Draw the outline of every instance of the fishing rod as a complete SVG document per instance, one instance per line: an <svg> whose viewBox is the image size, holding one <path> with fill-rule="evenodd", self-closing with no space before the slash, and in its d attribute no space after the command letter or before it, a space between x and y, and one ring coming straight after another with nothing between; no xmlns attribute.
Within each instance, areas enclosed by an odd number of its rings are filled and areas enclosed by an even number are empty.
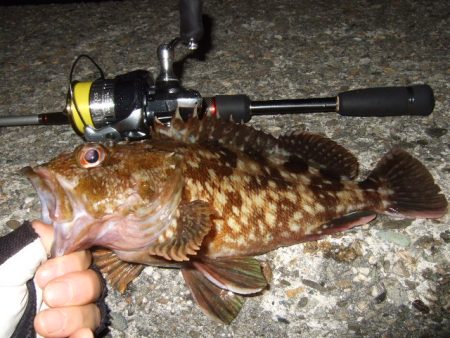
<svg viewBox="0 0 450 338"><path fill-rule="evenodd" d="M379 117L386 116L416 115L425 116L431 114L434 108L434 95L430 86L423 84L401 87L384 87L359 89L343 92L334 97L254 101L246 95L218 95L211 97L202 97L197 90L187 89L182 86L173 69L175 50L180 45L194 52L201 42L203 35L202 6L201 0L180 0L180 35L169 42L161 44L157 50L161 71L155 80L147 70L137 70L106 79L102 68L89 56L84 54L77 57L72 66L69 77L69 91L64 111L22 116L0 116L0 127L14 126L71 124L75 131L87 141L101 142L108 140L136 140L150 137L151 127L156 119L163 123L168 123L177 111L184 120L196 114L199 118L210 115L240 123L248 122L252 116L286 114L337 113L343 116ZM84 59L89 60L98 70L100 77L92 81L74 81L73 77L77 64Z"/></svg>

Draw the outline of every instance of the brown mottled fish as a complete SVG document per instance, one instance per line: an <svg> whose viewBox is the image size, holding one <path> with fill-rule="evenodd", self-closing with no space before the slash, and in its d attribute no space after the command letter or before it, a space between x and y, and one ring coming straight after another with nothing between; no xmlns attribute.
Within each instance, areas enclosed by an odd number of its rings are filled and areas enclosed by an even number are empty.
<svg viewBox="0 0 450 338"><path fill-rule="evenodd" d="M431 175L419 161L400 149L394 149L384 156L366 180L357 183L358 162L353 155L330 139L309 133L298 133L277 138L249 127L211 118L198 119L192 118L187 123L174 118L171 127L156 126L154 139L113 145L84 144L71 153L62 154L48 163L34 168L26 167L24 171L38 192L41 201L43 220L54 224L55 236L52 251L56 256L95 246L103 248L93 252L96 261L115 287L122 291L142 270L144 265L169 266L179 267L194 298L204 312L212 318L228 323L239 313L245 295L258 293L267 286L268 280L260 262L252 257L280 247L312 240L370 222L380 213L409 218L437 218L446 214L447 202Z"/></svg>

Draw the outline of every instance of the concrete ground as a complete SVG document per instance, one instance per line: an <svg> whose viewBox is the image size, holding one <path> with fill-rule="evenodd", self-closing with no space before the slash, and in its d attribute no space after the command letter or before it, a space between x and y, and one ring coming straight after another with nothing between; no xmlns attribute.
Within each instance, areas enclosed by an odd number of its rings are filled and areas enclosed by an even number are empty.
<svg viewBox="0 0 450 338"><path fill-rule="evenodd" d="M346 118L335 114L260 117L252 119L251 125L277 135L296 130L307 130L327 135L348 148L360 159L362 179L373 168L377 160L393 146L400 146L421 160L429 169L448 198L450 190L449 137L449 6L447 1L295 1L283 0L259 1L209 0L203 6L211 27L209 51L204 60L187 59L183 68L184 87L197 89L204 95L246 93L254 100L332 96L349 89L373 86L391 86L427 83L433 88L436 100L434 113L427 117ZM111 291L108 300L112 309L112 337L282 337L448 337L450 333L449 215L439 220L394 221L382 216L370 225L305 245L301 244L271 252L262 258L269 261L274 271L271 287L260 295L249 298L237 319L229 326L213 323L202 314L193 302L178 271L147 268L124 296ZM130 1L10 7L0 7L0 115L28 114L62 110L64 106L71 63L78 54L86 53L95 58L110 77L141 67L157 74L158 68L155 52L158 44L168 41L178 33L177 1L135 1ZM0 128L0 234L5 234L24 220L39 217L39 201L32 187L18 172L21 167L46 161L62 151L70 149L83 142L68 126ZM91 66L79 68L78 79L94 79L96 75Z"/></svg>

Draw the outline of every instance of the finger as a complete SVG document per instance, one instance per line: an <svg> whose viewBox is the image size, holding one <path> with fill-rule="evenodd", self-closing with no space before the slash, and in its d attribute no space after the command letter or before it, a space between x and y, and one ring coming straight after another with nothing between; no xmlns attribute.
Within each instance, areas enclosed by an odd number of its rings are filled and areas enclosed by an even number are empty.
<svg viewBox="0 0 450 338"><path fill-rule="evenodd" d="M85 250L83 251L78 251L67 255L54 258L49 260L42 264L36 272L36 281L40 288L44 288L50 280L51 280L68 273L85 270L90 266L92 258L90 251Z"/></svg>
<svg viewBox="0 0 450 338"><path fill-rule="evenodd" d="M73 333L69 338L94 338L94 334L93 334L92 330L91 330L87 328L82 328Z"/></svg>
<svg viewBox="0 0 450 338"><path fill-rule="evenodd" d="M82 305L94 302L98 299L102 291L102 286L98 273L92 270L88 269L87 270L68 273L49 282L44 289L43 298L46 304L51 307L58 307L78 305Z"/></svg>
<svg viewBox="0 0 450 338"><path fill-rule="evenodd" d="M57 308L44 310L37 314L34 321L34 326L37 333L43 336L51 338L56 337L66 337L70 336L83 328L87 328L93 331L100 325L100 312L97 306L93 304L88 304L88 305L69 307Z"/></svg>

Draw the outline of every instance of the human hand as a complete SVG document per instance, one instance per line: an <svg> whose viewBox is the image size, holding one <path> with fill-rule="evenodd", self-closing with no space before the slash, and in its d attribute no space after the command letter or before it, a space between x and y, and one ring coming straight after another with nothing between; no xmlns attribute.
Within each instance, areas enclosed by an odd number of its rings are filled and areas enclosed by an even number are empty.
<svg viewBox="0 0 450 338"><path fill-rule="evenodd" d="M43 300L49 308L41 311L35 316L34 326L37 333L45 337L62 337L81 338L94 337L93 332L100 324L101 317L99 308L94 304L102 292L102 284L98 275L95 271L88 269L92 259L90 252L85 250L48 260L39 267L35 276L36 283L43 291ZM48 254L53 238L53 227L38 221L33 221L32 226L41 239Z"/></svg>

